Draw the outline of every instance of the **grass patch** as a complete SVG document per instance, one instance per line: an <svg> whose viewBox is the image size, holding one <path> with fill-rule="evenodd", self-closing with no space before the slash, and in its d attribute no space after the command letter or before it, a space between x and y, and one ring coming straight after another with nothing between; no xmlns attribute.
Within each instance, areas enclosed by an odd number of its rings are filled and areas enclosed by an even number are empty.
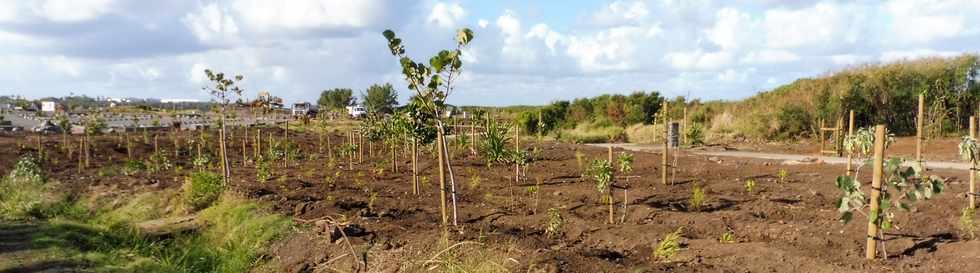
<svg viewBox="0 0 980 273"><path fill-rule="evenodd" d="M624 128L619 126L610 125L603 122L599 122L597 123L582 123L578 125L573 129L569 129L561 130L558 137L559 139L575 143L603 143L619 141L625 139Z"/></svg>

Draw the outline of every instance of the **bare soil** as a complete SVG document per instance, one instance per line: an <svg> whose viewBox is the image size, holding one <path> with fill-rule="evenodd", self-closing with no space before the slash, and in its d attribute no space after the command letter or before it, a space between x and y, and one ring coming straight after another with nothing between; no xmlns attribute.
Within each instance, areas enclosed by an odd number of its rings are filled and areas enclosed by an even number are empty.
<svg viewBox="0 0 980 273"><path fill-rule="evenodd" d="M949 178L946 194L918 205L916 214L899 213L896 229L887 234L887 259L864 260L866 221L860 216L846 226L839 221L835 205L840 193L833 182L844 171L842 166L819 164L784 166L777 161L725 158L721 160L683 153L671 159L671 184L660 184L661 154L636 152L635 178L615 180L616 221L623 217L624 190L627 202L624 223L607 224L608 207L601 203L593 181L580 178L584 166L580 166L574 153L581 150L587 160L607 158L606 149L553 142L529 142L537 151L526 181L515 182L513 166L497 164L488 167L482 157L470 155L468 150L454 151L459 226L446 229L441 223L437 174L431 150L421 152L420 167L423 183L421 196L412 195L410 160L405 153L398 152L398 172L391 171L389 150L370 155L366 146L364 160L348 170L344 159L329 165L325 153L319 153L317 134L290 134L305 152L306 160L291 161L289 167L275 166L273 178L264 183L257 182L255 165L242 166L240 137L230 143L233 172L232 190L268 204L276 212L294 216L300 223L328 217L346 220L362 229L351 234L351 246L366 257L370 272L415 272L423 269L405 269L404 264L420 264L442 249L437 242L447 239L477 243L496 255L485 257L511 272L856 272L886 271L909 272L971 272L980 266L980 241L962 239L956 227L960 211L966 204L966 171L933 170L929 173ZM99 170L124 164L127 152L116 137L98 137L91 168L79 171L77 159L67 160L57 147L61 137L47 137L43 144L57 162L47 164L52 176L80 192L108 195L179 187L180 177L188 172L193 149L186 147L176 161L185 171L150 174L99 176ZM273 251L284 272L308 272L325 267L347 269L353 264L348 246L311 228L281 242ZM33 150L33 137L0 136L0 172L8 173L19 155ZM652 257L653 249L665 234L682 228L684 250L667 262ZM565 220L563 236L550 239L544 232L548 208L559 208ZM956 145L948 140L933 141L926 151L929 158L942 159ZM704 186L708 203L700 210L691 209L688 203L694 185ZM137 142L137 158L144 158L153 150L152 143ZM894 155L909 153L905 137L888 152ZM718 240L728 230L735 235L736 243L723 243ZM168 134L160 136L161 147L173 151ZM802 152L789 144L784 149L768 147L766 151ZM758 182L753 192L746 192L744 184L749 178ZM538 196L527 194L527 186L540 184ZM789 172L788 180L780 182L776 174L783 168ZM197 133L180 133L184 143ZM334 146L343 138L336 134L331 136Z"/></svg>

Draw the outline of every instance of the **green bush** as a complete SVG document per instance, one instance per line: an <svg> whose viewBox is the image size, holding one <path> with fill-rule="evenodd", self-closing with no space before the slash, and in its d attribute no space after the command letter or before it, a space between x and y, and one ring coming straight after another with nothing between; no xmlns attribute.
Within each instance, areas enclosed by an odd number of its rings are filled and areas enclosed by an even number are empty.
<svg viewBox="0 0 980 273"><path fill-rule="evenodd" d="M704 127L699 123L691 123L688 127L685 133L685 138L689 145L703 145L705 137L704 131Z"/></svg>
<svg viewBox="0 0 980 273"><path fill-rule="evenodd" d="M198 210L206 208L219 198L224 189L223 177L219 174L213 172L203 171L199 171L192 174L185 181L183 188L183 203L193 210Z"/></svg>
<svg viewBox="0 0 980 273"><path fill-rule="evenodd" d="M32 155L27 155L20 158L11 172L0 180L0 219L16 220L40 217L46 206L55 202L54 198L46 192L48 186L37 159Z"/></svg>
<svg viewBox="0 0 980 273"><path fill-rule="evenodd" d="M800 137L810 131L812 118L809 112L801 106L797 105L787 105L780 109L777 115L777 121L779 125L776 137L780 139L786 139Z"/></svg>
<svg viewBox="0 0 980 273"><path fill-rule="evenodd" d="M491 119L488 123L487 130L484 136L482 145L483 153L488 167L494 163L506 162L509 158L510 160L509 151L507 145L510 139L508 135L509 130L506 126L502 126L497 122Z"/></svg>

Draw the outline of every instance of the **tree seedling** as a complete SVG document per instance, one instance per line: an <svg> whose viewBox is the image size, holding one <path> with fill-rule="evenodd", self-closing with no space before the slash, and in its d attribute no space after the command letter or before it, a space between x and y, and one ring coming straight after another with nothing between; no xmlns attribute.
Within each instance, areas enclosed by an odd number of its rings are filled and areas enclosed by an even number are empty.
<svg viewBox="0 0 980 273"><path fill-rule="evenodd" d="M678 253L682 250L681 239L682 237L683 227L679 227L676 231L666 234L664 238L660 241L656 247L653 252L653 259L668 262Z"/></svg>
<svg viewBox="0 0 980 273"><path fill-rule="evenodd" d="M736 241L735 236L733 231L729 230L727 231L720 236L719 242L724 243L735 243Z"/></svg>
<svg viewBox="0 0 980 273"><path fill-rule="evenodd" d="M779 183L785 183L789 176L789 174L787 170L785 169L780 169L777 174L777 178L779 179Z"/></svg>
<svg viewBox="0 0 980 273"><path fill-rule="evenodd" d="M754 191L756 185L756 181L753 179L749 179L745 181L744 187L746 192L750 193Z"/></svg>
<svg viewBox="0 0 980 273"><path fill-rule="evenodd" d="M545 233L547 237L552 239L561 237L564 232L564 220L560 213L560 210L557 208L549 208L548 213L547 221L545 229Z"/></svg>
<svg viewBox="0 0 980 273"><path fill-rule="evenodd" d="M689 200L689 207L690 211L700 211L705 204L706 198L703 188L700 185L696 184L692 186L692 194Z"/></svg>
<svg viewBox="0 0 980 273"><path fill-rule="evenodd" d="M613 175L613 170L611 164L608 160L594 160L590 166L589 173L595 181L597 190L600 194L600 202L605 203L609 205L609 224L613 223L613 202L611 190Z"/></svg>
<svg viewBox="0 0 980 273"><path fill-rule="evenodd" d="M886 232L896 226L894 222L895 218L894 207L909 212L915 202L929 199L942 192L945 187L945 180L936 176L922 176L920 170L914 167L903 168L903 159L893 158L883 162L882 182L879 197L880 205L877 210L868 209L868 213L864 212L873 200L861 190L862 183L858 179L858 174L861 168L866 165L872 165L873 160L868 160L858 166L853 176L837 176L836 186L843 192L837 205L841 221L845 224L852 220L854 212L864 215L868 218L869 224L877 227L876 241L881 244L880 250L884 251L884 236ZM875 135L871 128L861 128L854 135L846 137L844 146L858 158L863 158L867 159L871 157L875 139ZM894 136L886 135L884 142L886 146L894 141ZM888 253L883 253L886 258Z"/></svg>

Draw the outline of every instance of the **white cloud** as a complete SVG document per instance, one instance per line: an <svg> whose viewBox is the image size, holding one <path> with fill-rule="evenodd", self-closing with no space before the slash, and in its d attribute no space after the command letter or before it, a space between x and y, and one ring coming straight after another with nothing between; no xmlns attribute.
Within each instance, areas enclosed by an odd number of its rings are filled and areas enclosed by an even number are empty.
<svg viewBox="0 0 980 273"><path fill-rule="evenodd" d="M781 8L766 11L762 22L764 26L766 35L766 43L769 47L778 48L791 48L805 46L818 46L833 43L855 43L860 37L860 26L867 23L860 9L855 6L842 7L835 3L821 2L812 7L795 10L789 10Z"/></svg>
<svg viewBox="0 0 980 273"><path fill-rule="evenodd" d="M42 63L48 67L52 71L75 78L81 76L82 71L81 64L76 60L70 59L64 56L55 56L53 57L45 57L41 58Z"/></svg>
<svg viewBox="0 0 980 273"><path fill-rule="evenodd" d="M851 65L858 64L863 62L867 62L870 58L870 57L866 55L852 54L838 54L840 55L835 55L829 56L832 62L837 65Z"/></svg>
<svg viewBox="0 0 980 273"><path fill-rule="evenodd" d="M569 42L567 53L575 59L582 70L588 72L610 70L625 70L634 67L633 58L637 52L637 48L635 39L643 37L648 33L648 29L638 27L622 26L602 31L593 35L585 36L574 36L569 38Z"/></svg>
<svg viewBox="0 0 980 273"><path fill-rule="evenodd" d="M800 59L798 55L792 52L784 50L763 50L759 51L751 52L742 58L739 62L751 64L774 64L792 62L796 61Z"/></svg>
<svg viewBox="0 0 980 273"><path fill-rule="evenodd" d="M738 48L742 40L747 39L752 22L750 16L733 8L723 8L716 13L717 20L714 26L706 31L708 39L725 49L731 49Z"/></svg>
<svg viewBox="0 0 980 273"><path fill-rule="evenodd" d="M75 22L89 20L107 13L110 9L113 0L47 0L34 7L36 13L49 20L57 22Z"/></svg>
<svg viewBox="0 0 980 273"><path fill-rule="evenodd" d="M235 0L232 5L233 9L240 15L242 20L254 29L260 31L273 31L277 29L332 29L361 28L373 25L384 16L384 2L376 0L360 0L356 1L342 0L296 0L287 2L260 0Z"/></svg>
<svg viewBox="0 0 980 273"><path fill-rule="evenodd" d="M207 80L206 75L204 71L206 69L210 69L208 65L201 63L196 63L191 66L189 71L188 82L195 84L200 84Z"/></svg>
<svg viewBox="0 0 980 273"><path fill-rule="evenodd" d="M608 25L613 26L631 23L635 23L645 18L650 13L645 3L640 1L625 1L617 0L604 7L595 14L592 20L598 25Z"/></svg>
<svg viewBox="0 0 980 273"><path fill-rule="evenodd" d="M486 28L489 24L489 22L488 21L484 19L480 19L479 21L478 19L478 26L481 28Z"/></svg>
<svg viewBox="0 0 980 273"><path fill-rule="evenodd" d="M929 49L914 49L912 50L898 50L886 51L882 53L880 59L885 62L897 61L899 60L910 59L933 56L946 57L954 56L962 53L953 51L940 51Z"/></svg>
<svg viewBox="0 0 980 273"><path fill-rule="evenodd" d="M668 53L664 56L673 67L682 70L713 70L722 68L732 63L734 57L732 53L724 51L710 52L704 52L700 49L693 51L685 51Z"/></svg>
<svg viewBox="0 0 980 273"><path fill-rule="evenodd" d="M459 3L448 4L443 2L439 2L434 5L427 18L427 22L436 24L442 27L449 28L454 27L465 17L467 13L463 7Z"/></svg>
<svg viewBox="0 0 980 273"><path fill-rule="evenodd" d="M954 37L965 31L967 27L966 16L976 17L980 11L980 1L961 1L957 0L941 1L899 0L901 1L890 1L884 5L891 20L889 31L894 40L909 44L921 44L930 42L935 40ZM963 14L970 12L973 14Z"/></svg>
<svg viewBox="0 0 980 273"><path fill-rule="evenodd" d="M224 10L219 7L217 3L212 3L201 7L197 12L187 14L182 20L183 22L199 40L206 43L215 44L231 43L238 40L239 29L234 19Z"/></svg>

